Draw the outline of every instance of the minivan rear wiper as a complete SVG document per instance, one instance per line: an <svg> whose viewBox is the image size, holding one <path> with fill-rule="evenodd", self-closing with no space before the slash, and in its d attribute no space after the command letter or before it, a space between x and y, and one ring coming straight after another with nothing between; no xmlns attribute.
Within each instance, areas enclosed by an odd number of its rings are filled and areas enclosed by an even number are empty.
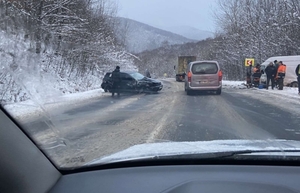
<svg viewBox="0 0 300 193"><path fill-rule="evenodd" d="M206 74L206 71L205 70L201 70L201 72L200 70L198 74Z"/></svg>

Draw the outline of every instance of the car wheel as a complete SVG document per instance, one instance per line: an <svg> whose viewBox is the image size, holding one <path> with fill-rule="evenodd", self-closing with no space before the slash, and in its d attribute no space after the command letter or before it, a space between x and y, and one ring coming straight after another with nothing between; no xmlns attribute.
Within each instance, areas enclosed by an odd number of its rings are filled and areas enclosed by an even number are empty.
<svg viewBox="0 0 300 193"><path fill-rule="evenodd" d="M191 95L192 93L192 91L190 90L186 90L187 95Z"/></svg>
<svg viewBox="0 0 300 193"><path fill-rule="evenodd" d="M104 92L108 92L108 86L104 86L103 90L104 88Z"/></svg>
<svg viewBox="0 0 300 193"><path fill-rule="evenodd" d="M292 82L291 85L291 87L296 87L297 89L298 85L298 82Z"/></svg>
<svg viewBox="0 0 300 193"><path fill-rule="evenodd" d="M154 91L147 87L147 88L144 89L144 92L147 94L153 94L154 92Z"/></svg>
<svg viewBox="0 0 300 193"><path fill-rule="evenodd" d="M217 96L218 95L221 95L221 91L223 90L219 89L216 91Z"/></svg>
<svg viewBox="0 0 300 193"><path fill-rule="evenodd" d="M139 94L144 93L144 88L139 88L138 91Z"/></svg>

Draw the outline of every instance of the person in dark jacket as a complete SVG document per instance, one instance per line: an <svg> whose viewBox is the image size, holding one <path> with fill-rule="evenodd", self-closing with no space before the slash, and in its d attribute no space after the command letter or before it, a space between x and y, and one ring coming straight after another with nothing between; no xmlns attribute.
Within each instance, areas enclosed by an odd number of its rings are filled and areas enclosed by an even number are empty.
<svg viewBox="0 0 300 193"><path fill-rule="evenodd" d="M148 69L146 69L145 73L146 77L151 78L151 77L150 73Z"/></svg>
<svg viewBox="0 0 300 193"><path fill-rule="evenodd" d="M276 71L279 65L278 61L276 59L274 62L274 65L276 69Z"/></svg>
<svg viewBox="0 0 300 193"><path fill-rule="evenodd" d="M298 88L298 95L300 95L300 64L298 64L297 68L295 70L296 76L297 74Z"/></svg>
<svg viewBox="0 0 300 193"><path fill-rule="evenodd" d="M274 89L275 85L275 78L277 70L276 69L275 65L271 62L270 63L267 67L266 66L265 72L267 76L267 77L266 89L268 90L269 85L271 79L271 84L272 90Z"/></svg>
<svg viewBox="0 0 300 193"><path fill-rule="evenodd" d="M252 86L252 65L250 64L246 69L246 78L247 88L253 87Z"/></svg>
<svg viewBox="0 0 300 193"><path fill-rule="evenodd" d="M274 64L276 70L276 72L279 66L279 64L277 60L276 61L275 59ZM275 87L278 87L278 84L276 79L276 77L274 81Z"/></svg>
<svg viewBox="0 0 300 193"><path fill-rule="evenodd" d="M121 82L120 67L118 66L116 66L116 68L112 73L112 79L113 83L112 88L112 97L114 97L114 95L116 92L119 97L120 95L120 90Z"/></svg>

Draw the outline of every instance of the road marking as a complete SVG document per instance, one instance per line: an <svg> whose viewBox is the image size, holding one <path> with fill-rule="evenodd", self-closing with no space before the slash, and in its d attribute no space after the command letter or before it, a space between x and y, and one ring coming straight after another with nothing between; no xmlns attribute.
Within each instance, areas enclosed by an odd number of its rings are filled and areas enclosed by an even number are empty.
<svg viewBox="0 0 300 193"><path fill-rule="evenodd" d="M169 109L158 122L156 126L152 132L151 133L149 137L146 141L146 143L153 143L156 139L156 137L160 134L162 130L164 125L166 125L168 119L173 112L173 109L176 103L176 95L173 95L174 98L171 100L168 106L169 108L167 109ZM176 86L177 89L180 89L178 85L176 84L173 85Z"/></svg>

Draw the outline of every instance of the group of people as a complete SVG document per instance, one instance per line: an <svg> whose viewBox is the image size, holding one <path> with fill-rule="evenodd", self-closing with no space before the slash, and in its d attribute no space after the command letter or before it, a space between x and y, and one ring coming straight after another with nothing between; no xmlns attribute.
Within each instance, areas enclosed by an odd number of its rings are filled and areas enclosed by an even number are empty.
<svg viewBox="0 0 300 193"><path fill-rule="evenodd" d="M283 88L283 82L285 77L286 69L286 65L281 61L278 62L276 59L274 62L270 62L268 66L266 67L264 71L260 69L262 68L261 67L258 63L253 69L251 65L249 67L247 71L247 85L250 87L252 87L252 85L257 86L259 85L260 79L262 74L266 73L267 78L266 85L266 89L268 89L271 81L271 87L273 90L276 86L280 90L284 89Z"/></svg>
<svg viewBox="0 0 300 193"><path fill-rule="evenodd" d="M279 90L282 90L283 88L283 82L285 77L286 69L286 65L281 61L277 62L277 60L275 60L273 64L273 62L270 62L268 66L266 67L265 72L267 76L266 90L267 88L268 90L269 86L271 80L271 87L273 90L275 86L278 86Z"/></svg>

